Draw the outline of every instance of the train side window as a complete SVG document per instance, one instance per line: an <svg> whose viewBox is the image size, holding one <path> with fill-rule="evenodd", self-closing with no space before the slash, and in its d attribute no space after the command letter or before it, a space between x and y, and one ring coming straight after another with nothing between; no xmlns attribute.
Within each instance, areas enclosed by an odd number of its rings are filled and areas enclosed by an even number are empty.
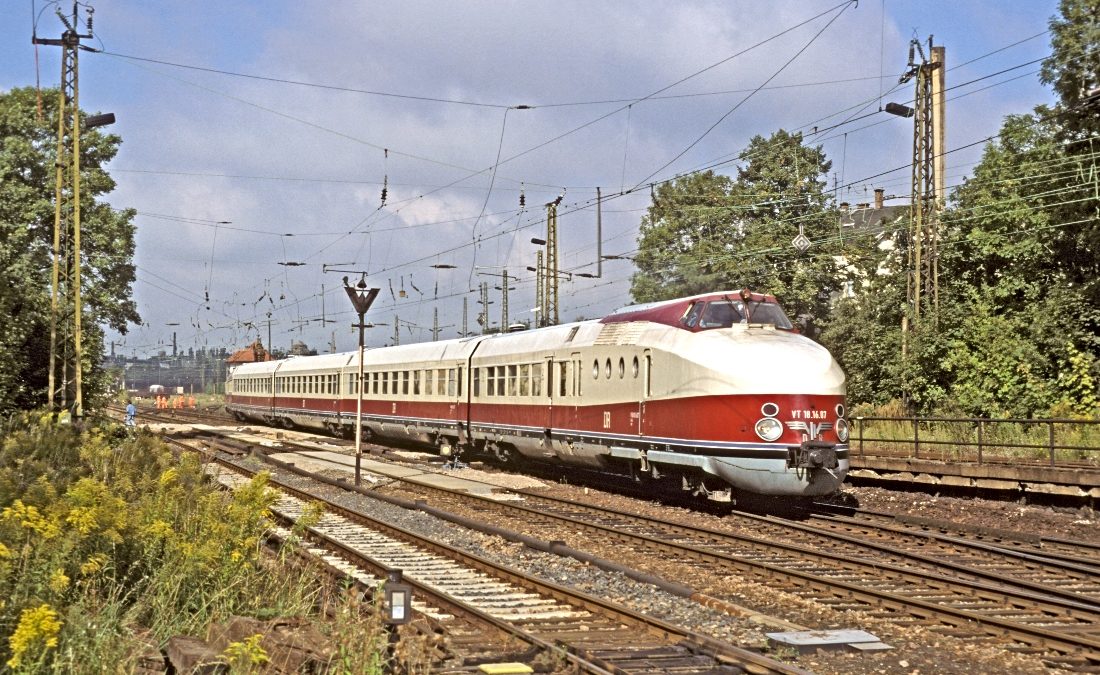
<svg viewBox="0 0 1100 675"><path fill-rule="evenodd" d="M530 365L526 364L519 365L519 396L530 396Z"/></svg>
<svg viewBox="0 0 1100 675"><path fill-rule="evenodd" d="M497 396L505 396L506 392L505 385L506 367L502 365L503 366L496 366L497 388Z"/></svg>
<svg viewBox="0 0 1100 675"><path fill-rule="evenodd" d="M457 369L457 396L463 396L463 387L464 377L463 379L464 370L463 366L459 365Z"/></svg>
<svg viewBox="0 0 1100 675"><path fill-rule="evenodd" d="M625 375L625 362L624 358L620 357L618 364L618 375L620 379L623 379Z"/></svg>
<svg viewBox="0 0 1100 675"><path fill-rule="evenodd" d="M445 395L446 389L446 373L445 369L436 369L436 393L441 396Z"/></svg>
<svg viewBox="0 0 1100 675"><path fill-rule="evenodd" d="M495 380L493 376L493 367L486 368L486 395L490 397L495 396Z"/></svg>
<svg viewBox="0 0 1100 675"><path fill-rule="evenodd" d="M542 387L543 367L543 363L538 363L531 366L532 381L531 390L532 395L537 397L542 395Z"/></svg>
<svg viewBox="0 0 1100 675"><path fill-rule="evenodd" d="M481 368L473 368L472 371L472 396L477 399L480 395L480 378Z"/></svg>
<svg viewBox="0 0 1100 675"><path fill-rule="evenodd" d="M450 367L447 371L447 396L452 397L456 396L456 369Z"/></svg>
<svg viewBox="0 0 1100 675"><path fill-rule="evenodd" d="M410 376L410 371L402 371L402 394L407 396L409 394Z"/></svg>
<svg viewBox="0 0 1100 675"><path fill-rule="evenodd" d="M381 393L386 396L389 392L389 372L384 370L381 374L382 385L381 383L382 390Z"/></svg>
<svg viewBox="0 0 1100 675"><path fill-rule="evenodd" d="M593 360L592 373L593 379L598 379L599 375L599 364L598 359Z"/></svg>
<svg viewBox="0 0 1100 675"><path fill-rule="evenodd" d="M509 365L507 368L507 376L508 386L507 391L509 396L517 396L517 365Z"/></svg>
<svg viewBox="0 0 1100 675"><path fill-rule="evenodd" d="M412 371L413 393L414 396L419 396L421 392L420 381L421 383L421 371L417 370L416 371Z"/></svg>
<svg viewBox="0 0 1100 675"><path fill-rule="evenodd" d="M573 388L573 395L580 397L582 394L582 362L579 360L575 360Z"/></svg>
<svg viewBox="0 0 1100 675"><path fill-rule="evenodd" d="M567 362L561 361L560 362L556 362L555 367L557 369L559 382L559 396L564 398L567 394Z"/></svg>
<svg viewBox="0 0 1100 675"><path fill-rule="evenodd" d="M612 372L612 368L611 359L607 358L605 362L605 376L607 379L611 379Z"/></svg>

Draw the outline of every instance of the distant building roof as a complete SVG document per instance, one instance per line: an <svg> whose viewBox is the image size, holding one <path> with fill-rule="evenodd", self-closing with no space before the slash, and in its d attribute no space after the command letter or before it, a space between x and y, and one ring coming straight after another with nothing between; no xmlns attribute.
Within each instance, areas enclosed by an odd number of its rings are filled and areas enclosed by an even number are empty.
<svg viewBox="0 0 1100 675"><path fill-rule="evenodd" d="M884 229L890 224L908 215L910 207L906 205L872 207L861 203L856 208L849 210L842 204L840 218L841 227L852 227L857 230L866 231L872 231Z"/></svg>
<svg viewBox="0 0 1100 675"><path fill-rule="evenodd" d="M259 362L272 360L272 356L263 346L260 340L258 339L250 345L233 353L227 360L227 364L235 364Z"/></svg>

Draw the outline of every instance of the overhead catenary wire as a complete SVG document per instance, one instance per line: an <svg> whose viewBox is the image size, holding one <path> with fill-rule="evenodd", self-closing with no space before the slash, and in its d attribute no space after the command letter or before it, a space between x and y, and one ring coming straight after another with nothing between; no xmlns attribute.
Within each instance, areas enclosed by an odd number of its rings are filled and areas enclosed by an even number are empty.
<svg viewBox="0 0 1100 675"><path fill-rule="evenodd" d="M666 169L686 154L705 138L726 119L781 73L788 67L811 46L815 43L820 36L850 7L852 3L847 3L842 6L837 6L841 9L804 45L759 86L743 98L725 113L686 147L671 159L635 184L635 189L649 182L652 178Z"/></svg>
<svg viewBox="0 0 1100 675"><path fill-rule="evenodd" d="M484 214L484 208L483 206L482 213L483 214L478 215L477 220L481 220ZM493 168L495 169L498 165L499 164L495 162ZM520 224L520 221L516 221L517 224ZM308 233L302 233L304 234L299 234L301 235L305 235ZM486 197L486 201L487 203L487 199ZM374 230L377 231L379 230ZM380 213L379 215L381 215Z"/></svg>

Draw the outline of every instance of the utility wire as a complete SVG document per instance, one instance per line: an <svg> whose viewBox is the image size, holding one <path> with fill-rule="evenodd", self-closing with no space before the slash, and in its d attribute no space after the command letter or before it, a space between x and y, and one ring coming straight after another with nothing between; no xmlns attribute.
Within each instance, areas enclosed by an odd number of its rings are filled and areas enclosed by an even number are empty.
<svg viewBox="0 0 1100 675"><path fill-rule="evenodd" d="M759 86L742 99L724 114L685 148L670 160L638 182L633 188L636 189L667 168L682 157L704 139L720 124L748 101L765 86L780 74L810 47L852 4L846 4L801 48Z"/></svg>

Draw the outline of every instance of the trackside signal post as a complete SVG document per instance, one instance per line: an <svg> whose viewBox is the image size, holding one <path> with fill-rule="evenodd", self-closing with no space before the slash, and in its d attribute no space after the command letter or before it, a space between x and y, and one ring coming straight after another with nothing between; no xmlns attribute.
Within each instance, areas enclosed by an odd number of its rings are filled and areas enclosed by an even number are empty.
<svg viewBox="0 0 1100 675"><path fill-rule="evenodd" d="M365 315L380 291L380 288L368 288L365 279L365 273L363 273L361 279L354 287L350 285L346 276L343 279L345 290L349 297L358 316L358 324L353 326L359 328L358 353L358 374L356 383L357 399L357 409L355 431L355 474L354 485L359 486L361 481L362 433L361 434L364 369L364 345Z"/></svg>
<svg viewBox="0 0 1100 675"><path fill-rule="evenodd" d="M62 51L55 180L55 212L52 251L51 298L51 320L47 402L51 409L71 407L75 419L83 417L82 374L81 228L80 157L81 118L79 109L78 56L80 50L97 51L80 43L81 39L93 37L91 7L87 8L86 33L78 32L78 3L74 1L71 17L66 17L58 10L57 15L67 29L59 40L32 36L32 43L60 47ZM86 130L115 122L114 114L88 116L83 125ZM71 311L71 335L64 339L59 333L67 333L68 329L61 317ZM71 383L72 387L71 404L69 397Z"/></svg>

